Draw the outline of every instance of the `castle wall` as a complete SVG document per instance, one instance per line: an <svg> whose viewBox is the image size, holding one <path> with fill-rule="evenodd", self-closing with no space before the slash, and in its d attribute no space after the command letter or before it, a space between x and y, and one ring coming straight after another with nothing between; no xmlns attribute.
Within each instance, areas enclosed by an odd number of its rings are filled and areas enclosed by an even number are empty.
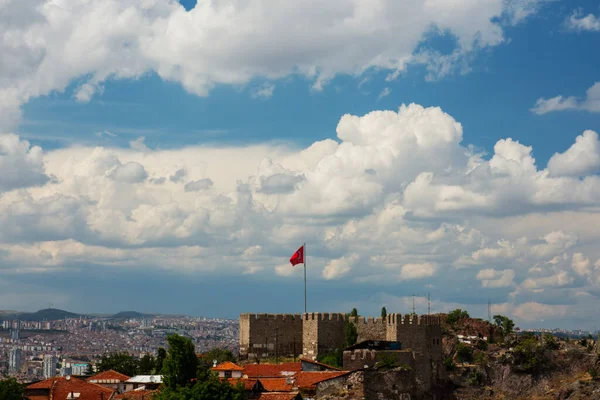
<svg viewBox="0 0 600 400"><path fill-rule="evenodd" d="M369 317L368 318L362 317L350 317L349 320L351 322L356 326L358 335L357 339L357 343L367 340L386 340L387 334L387 328L386 319Z"/></svg>
<svg viewBox="0 0 600 400"><path fill-rule="evenodd" d="M382 350L356 349L358 350L344 351L343 356L343 370L356 370L373 367L376 363L384 361L385 362L394 361L397 366L405 365L413 369L415 368L415 359L412 351L406 350Z"/></svg>
<svg viewBox="0 0 600 400"><path fill-rule="evenodd" d="M325 354L330 353L344 346L345 342L345 315L338 313L305 313L302 318L303 340L303 355L311 358L315 357L319 354Z"/></svg>
<svg viewBox="0 0 600 400"><path fill-rule="evenodd" d="M279 356L294 355L300 354L302 350L302 319L300 314L240 314L240 356L243 358L262 358Z"/></svg>

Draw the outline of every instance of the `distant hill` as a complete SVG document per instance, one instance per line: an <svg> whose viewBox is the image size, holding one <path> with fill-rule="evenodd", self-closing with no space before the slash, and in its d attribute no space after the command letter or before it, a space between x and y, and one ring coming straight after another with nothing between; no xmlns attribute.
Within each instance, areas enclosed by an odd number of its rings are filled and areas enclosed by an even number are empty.
<svg viewBox="0 0 600 400"><path fill-rule="evenodd" d="M107 318L114 320L120 320L134 318L140 318L151 317L153 316L149 314L145 314L134 311L122 311Z"/></svg>
<svg viewBox="0 0 600 400"><path fill-rule="evenodd" d="M67 318L77 318L81 315L58 309L50 308L48 309L44 309L33 313L21 312L16 313L12 314L5 314L0 317L4 320L13 320L34 321L53 320L57 320Z"/></svg>

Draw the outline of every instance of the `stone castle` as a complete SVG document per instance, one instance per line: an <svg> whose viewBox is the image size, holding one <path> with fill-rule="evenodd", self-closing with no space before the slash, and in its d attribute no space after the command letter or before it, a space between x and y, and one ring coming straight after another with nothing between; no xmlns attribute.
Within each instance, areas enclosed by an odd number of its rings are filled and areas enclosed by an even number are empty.
<svg viewBox="0 0 600 400"><path fill-rule="evenodd" d="M252 359L268 358L277 356L298 355L315 359L320 354L326 354L345 347L346 319L357 327L357 343L368 340L400 342L403 349L409 349L418 354L428 356L435 360L441 360L441 345L442 335L439 316L390 314L385 318L348 317L342 313L307 313L302 314L240 314L239 345L240 357Z"/></svg>

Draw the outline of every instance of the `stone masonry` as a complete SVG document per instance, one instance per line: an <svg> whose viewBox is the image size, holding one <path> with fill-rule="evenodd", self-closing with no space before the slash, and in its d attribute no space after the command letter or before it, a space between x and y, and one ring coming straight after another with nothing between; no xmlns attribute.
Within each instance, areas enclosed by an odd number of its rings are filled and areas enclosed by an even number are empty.
<svg viewBox="0 0 600 400"><path fill-rule="evenodd" d="M240 314L240 357L245 358L263 358L288 355L303 355L310 358L316 358L318 354L328 353L345 346L345 333L346 315L341 313L307 313L303 314ZM441 344L442 336L439 317L395 314L389 314L385 319L379 318L349 317L349 321L357 327L358 342L366 340L384 340L401 342L403 349L409 349L435 362L442 361Z"/></svg>

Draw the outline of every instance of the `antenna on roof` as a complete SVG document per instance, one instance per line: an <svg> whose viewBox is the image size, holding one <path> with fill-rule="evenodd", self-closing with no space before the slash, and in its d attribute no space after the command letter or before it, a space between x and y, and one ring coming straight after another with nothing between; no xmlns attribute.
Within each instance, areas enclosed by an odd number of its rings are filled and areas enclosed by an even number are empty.
<svg viewBox="0 0 600 400"><path fill-rule="evenodd" d="M491 306L491 301L492 300L488 299L488 321L490 324L492 319Z"/></svg>
<svg viewBox="0 0 600 400"><path fill-rule="evenodd" d="M430 297L430 293L428 293L428 315L430 315L431 309Z"/></svg>
<svg viewBox="0 0 600 400"><path fill-rule="evenodd" d="M413 296L412 301L413 303L412 314L415 315L415 296L413 292Z"/></svg>

